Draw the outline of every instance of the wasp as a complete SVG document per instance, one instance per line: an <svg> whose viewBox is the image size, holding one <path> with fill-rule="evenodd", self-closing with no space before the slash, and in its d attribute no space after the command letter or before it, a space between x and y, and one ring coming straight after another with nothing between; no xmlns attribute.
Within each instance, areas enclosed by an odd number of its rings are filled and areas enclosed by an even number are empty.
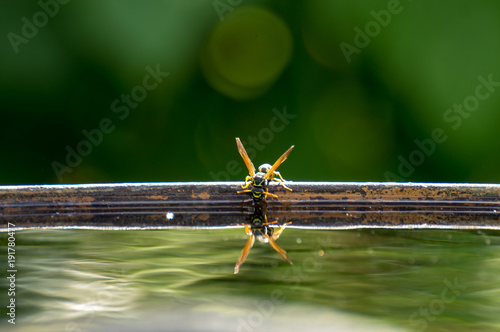
<svg viewBox="0 0 500 332"><path fill-rule="evenodd" d="M235 266L234 274L237 274L241 265L243 264L255 242L255 237L260 242L269 243L282 259L293 265L291 260L287 256L286 251L279 247L275 242L279 237L287 224L283 224L280 228L276 229L268 226L273 223L268 223L266 215L259 213L254 213L252 216L250 225L245 225L245 230L249 238L247 241Z"/></svg>
<svg viewBox="0 0 500 332"><path fill-rule="evenodd" d="M249 174L245 179L245 184L242 185L242 188L247 190L238 191L238 193L250 192L254 201L260 201L264 197L271 196L277 198L277 196L268 192L267 186L269 181L276 181L287 190L293 191L285 185L285 181L281 175L276 169L286 160L294 147L293 144L273 165L267 164L262 164L258 169L258 173L255 172L255 168L238 136L236 140L239 152L247 167ZM251 185L252 185L252 189L246 189Z"/></svg>

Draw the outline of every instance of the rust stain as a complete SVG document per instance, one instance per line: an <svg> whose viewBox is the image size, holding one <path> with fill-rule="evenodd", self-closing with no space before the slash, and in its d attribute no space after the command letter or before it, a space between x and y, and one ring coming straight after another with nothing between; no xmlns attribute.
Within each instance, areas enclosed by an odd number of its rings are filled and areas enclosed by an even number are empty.
<svg viewBox="0 0 500 332"><path fill-rule="evenodd" d="M150 199L164 200L168 200L168 196L156 195L152 195L154 196L149 196Z"/></svg>
<svg viewBox="0 0 500 332"><path fill-rule="evenodd" d="M210 198L210 195L206 192L202 192L204 193L200 193L198 196L203 199L205 200Z"/></svg>

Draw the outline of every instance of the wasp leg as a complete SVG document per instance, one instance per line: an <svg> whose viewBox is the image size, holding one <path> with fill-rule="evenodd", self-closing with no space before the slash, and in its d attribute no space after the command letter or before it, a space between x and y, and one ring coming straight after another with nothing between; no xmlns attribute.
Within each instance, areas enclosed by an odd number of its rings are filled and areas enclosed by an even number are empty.
<svg viewBox="0 0 500 332"><path fill-rule="evenodd" d="M266 198L267 198L268 195L275 198L278 198L278 196L274 194L270 193L269 192L267 188L265 188L265 192L263 193Z"/></svg>
<svg viewBox="0 0 500 332"><path fill-rule="evenodd" d="M267 217L266 220L265 225L267 225L274 224L278 222L277 220L271 222L267 222Z"/></svg>
<svg viewBox="0 0 500 332"><path fill-rule="evenodd" d="M243 264L247 257L255 241L255 235L252 234L250 229L249 226L245 226L246 233L250 235L250 236L245 245L241 253L240 257L236 263L234 270L234 274L238 274L240 266Z"/></svg>
<svg viewBox="0 0 500 332"><path fill-rule="evenodd" d="M249 187L249 186L252 182L251 180L253 179L249 176L248 175L245 179L245 184L241 185L242 188L245 189Z"/></svg>
<svg viewBox="0 0 500 332"><path fill-rule="evenodd" d="M251 236L253 233L250 226L249 225L245 225L245 231L247 235Z"/></svg>
<svg viewBox="0 0 500 332"><path fill-rule="evenodd" d="M236 193L248 193L253 191L249 189L248 189L246 190L239 191Z"/></svg>
<svg viewBox="0 0 500 332"><path fill-rule="evenodd" d="M272 236L273 240L277 240L280 236L284 229L285 229L286 225L291 224L291 222L289 222L284 224L279 228L279 229L274 232Z"/></svg>
<svg viewBox="0 0 500 332"><path fill-rule="evenodd" d="M292 189L286 186L285 182L286 182L281 175L280 172L276 171L273 174L273 178L272 176L271 181L275 181L280 183L280 185L284 187L286 189L290 191L292 191Z"/></svg>
<svg viewBox="0 0 500 332"><path fill-rule="evenodd" d="M293 263L287 256L286 251L279 247L271 236L267 235L267 237L269 241L269 243L273 248L279 254L282 259L293 265Z"/></svg>
<svg viewBox="0 0 500 332"><path fill-rule="evenodd" d="M278 196L274 194L267 192L264 193L264 194L267 198L268 195L275 198L278 198Z"/></svg>

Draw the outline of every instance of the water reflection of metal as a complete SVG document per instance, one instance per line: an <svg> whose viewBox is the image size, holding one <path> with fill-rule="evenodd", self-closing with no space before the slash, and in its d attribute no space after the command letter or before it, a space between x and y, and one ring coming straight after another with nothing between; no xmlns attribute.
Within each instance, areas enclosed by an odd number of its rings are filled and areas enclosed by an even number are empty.
<svg viewBox="0 0 500 332"><path fill-rule="evenodd" d="M191 183L141 183L17 186L0 186L0 230L6 231L9 222L15 225L16 229L39 228L153 229L184 227L240 227L253 212L252 200L243 198L235 192L241 182L195 182ZM417 228L500 229L500 184L461 184L353 182L349 183L325 182L293 182L294 192L288 192L276 184L272 192L279 192L279 200L268 199L268 217L283 223L293 221L292 227L319 229L380 228Z"/></svg>

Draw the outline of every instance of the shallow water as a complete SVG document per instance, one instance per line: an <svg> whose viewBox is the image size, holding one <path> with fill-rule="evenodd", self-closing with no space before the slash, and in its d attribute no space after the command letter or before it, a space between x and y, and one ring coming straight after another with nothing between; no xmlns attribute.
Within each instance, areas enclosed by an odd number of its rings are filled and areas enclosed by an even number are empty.
<svg viewBox="0 0 500 332"><path fill-rule="evenodd" d="M2 331L286 331L294 330L335 331L472 331L498 331L500 327L500 237L498 232L472 231L379 230L313 231L286 229L276 243L286 251L294 266L284 262L269 245L256 242L239 274L233 275L234 265L248 237L242 228L205 230L121 231L56 230L16 231L16 325L9 324L4 312L0 325ZM7 276L7 233L1 233L2 273ZM9 303L8 280L2 277L1 301L3 309Z"/></svg>

